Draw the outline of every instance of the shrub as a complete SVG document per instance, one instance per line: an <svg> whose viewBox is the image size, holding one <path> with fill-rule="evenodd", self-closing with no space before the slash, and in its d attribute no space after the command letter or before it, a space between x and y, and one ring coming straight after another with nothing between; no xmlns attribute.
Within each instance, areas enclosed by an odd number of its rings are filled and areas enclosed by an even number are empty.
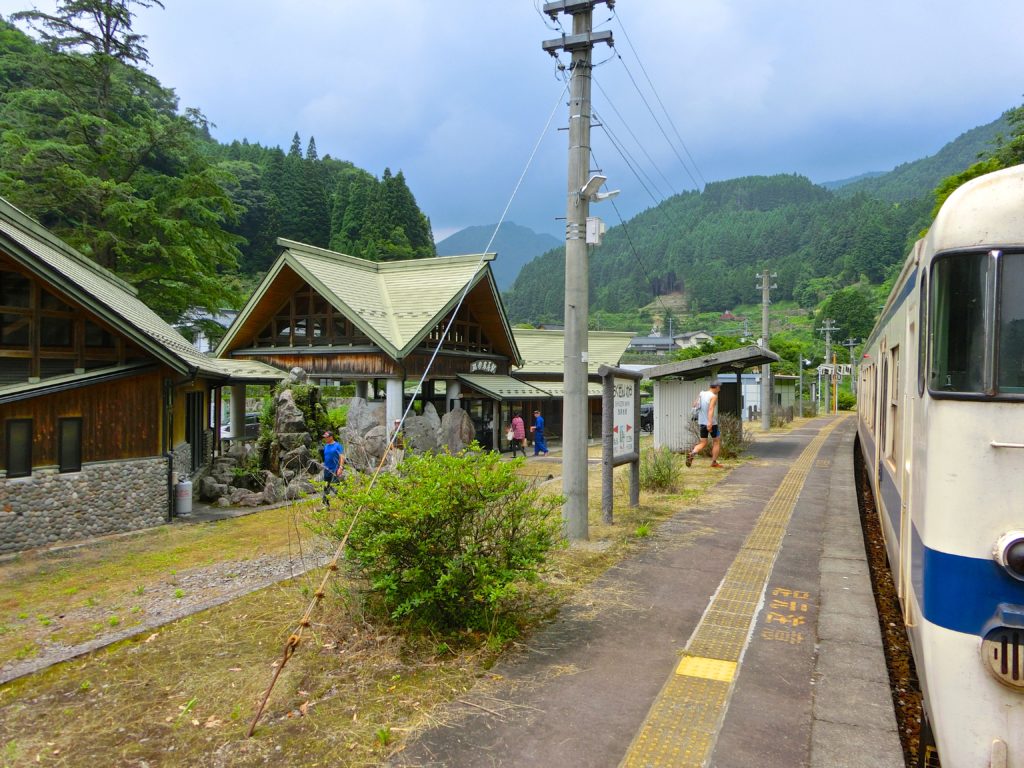
<svg viewBox="0 0 1024 768"><path fill-rule="evenodd" d="M857 396L850 392L845 390L839 390L837 396L837 405L839 410L854 410L857 404Z"/></svg>
<svg viewBox="0 0 1024 768"><path fill-rule="evenodd" d="M392 618L433 630L448 631L462 628L504 632L515 620L521 585L536 580L550 550L560 543L561 497L544 496L515 475L516 462L503 462L496 452L467 451L460 454L408 455L395 474L381 474L373 485L364 477L354 475L344 483L342 508L323 511L316 527L323 533L341 539L356 516L349 542L349 561L367 578L372 602L385 610Z"/></svg>
<svg viewBox="0 0 1024 768"><path fill-rule="evenodd" d="M668 447L663 446L659 448L646 450L641 454L640 469L640 486L644 491L653 492L676 492L682 485L682 479L680 465L677 458Z"/></svg>
<svg viewBox="0 0 1024 768"><path fill-rule="evenodd" d="M732 414L723 413L720 417L720 430L721 440L720 459L730 459L735 458L742 454L752 442L752 438L749 433L743 430L743 421ZM699 441L699 428L697 422L690 422L691 433L694 439L694 445ZM710 446L704 450L710 453ZM711 442L709 438L709 446Z"/></svg>

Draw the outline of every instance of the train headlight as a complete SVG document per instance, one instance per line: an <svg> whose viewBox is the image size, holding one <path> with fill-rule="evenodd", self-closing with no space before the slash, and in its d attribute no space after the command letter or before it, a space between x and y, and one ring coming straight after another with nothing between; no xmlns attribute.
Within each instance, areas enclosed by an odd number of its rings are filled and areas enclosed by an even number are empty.
<svg viewBox="0 0 1024 768"><path fill-rule="evenodd" d="M1024 581L1024 531L1011 531L1000 537L996 543L993 553L996 560L1013 578Z"/></svg>

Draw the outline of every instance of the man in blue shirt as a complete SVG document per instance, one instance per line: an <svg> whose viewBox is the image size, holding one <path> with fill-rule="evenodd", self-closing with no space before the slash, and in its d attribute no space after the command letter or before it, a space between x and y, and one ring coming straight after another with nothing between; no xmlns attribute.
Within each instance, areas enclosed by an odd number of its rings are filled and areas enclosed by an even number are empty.
<svg viewBox="0 0 1024 768"><path fill-rule="evenodd" d="M548 455L548 450L544 434L544 427L545 423L540 411L535 409L534 414L535 424L530 428L534 435L534 456L543 455Z"/></svg>
<svg viewBox="0 0 1024 768"><path fill-rule="evenodd" d="M332 491L332 485L341 478L345 461L344 450L342 445L334 440L332 432L326 430L323 434L324 443L323 450L323 479L325 484L323 494L323 504L328 505L328 493Z"/></svg>

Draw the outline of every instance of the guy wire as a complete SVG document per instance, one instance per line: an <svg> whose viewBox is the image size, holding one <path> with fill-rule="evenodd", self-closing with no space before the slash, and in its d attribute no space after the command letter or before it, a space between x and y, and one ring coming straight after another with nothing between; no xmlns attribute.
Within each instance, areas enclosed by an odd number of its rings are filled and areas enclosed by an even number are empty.
<svg viewBox="0 0 1024 768"><path fill-rule="evenodd" d="M297 626L287 639L281 657L257 710L246 736L251 738L284 666L301 644L304 631L310 625L313 612L324 596L327 584L332 574L338 570L338 565L352 531L364 508L358 507L332 558L327 565L320 583ZM429 360L397 428L389 439L383 455L371 478L369 488L374 486L396 441L400 430L411 410L450 330L458 312L476 281L468 280L457 304L451 312L449 320ZM567 83L559 96L517 182L494 231L481 256L478 266L482 264L516 196L544 138L547 133L554 115L568 88Z"/></svg>

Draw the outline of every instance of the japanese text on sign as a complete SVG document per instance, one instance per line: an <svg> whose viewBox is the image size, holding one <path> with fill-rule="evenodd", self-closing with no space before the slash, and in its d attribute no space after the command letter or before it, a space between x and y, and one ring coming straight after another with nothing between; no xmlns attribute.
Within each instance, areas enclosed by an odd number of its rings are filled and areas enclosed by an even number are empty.
<svg viewBox="0 0 1024 768"><path fill-rule="evenodd" d="M617 457L634 452L634 422L636 387L635 382L623 379L615 379L614 384L613 413L613 456Z"/></svg>

